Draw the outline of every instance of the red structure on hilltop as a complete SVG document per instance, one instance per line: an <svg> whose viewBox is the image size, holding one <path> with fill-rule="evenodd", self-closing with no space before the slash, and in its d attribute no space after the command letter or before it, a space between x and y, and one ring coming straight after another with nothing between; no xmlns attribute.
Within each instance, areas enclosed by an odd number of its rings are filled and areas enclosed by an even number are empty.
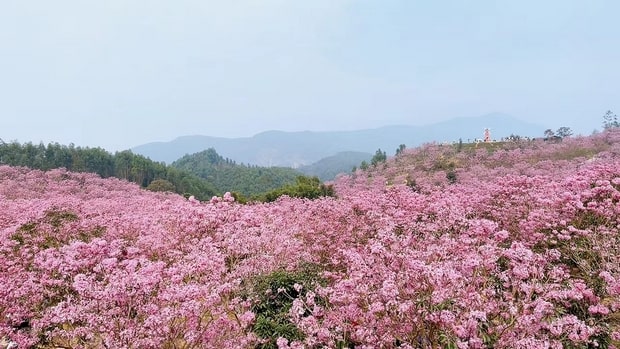
<svg viewBox="0 0 620 349"><path fill-rule="evenodd" d="M484 133L484 142L486 143L491 142L491 137L490 130L489 128L485 128Z"/></svg>

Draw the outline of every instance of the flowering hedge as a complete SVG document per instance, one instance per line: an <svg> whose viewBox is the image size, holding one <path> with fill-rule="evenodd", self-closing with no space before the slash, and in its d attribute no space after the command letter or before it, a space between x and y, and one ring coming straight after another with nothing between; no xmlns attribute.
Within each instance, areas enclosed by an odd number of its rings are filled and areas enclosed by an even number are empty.
<svg viewBox="0 0 620 349"><path fill-rule="evenodd" d="M59 170L44 172L5 166L0 168L0 338L23 347L50 348L297 348L308 347L351 348L558 348L617 347L620 343L620 214L620 135L612 131L553 144L534 143L510 146L490 152L482 148L469 153L434 145L407 150L378 169L339 178L334 184L338 198L306 199L279 198L275 203L240 205L229 194L204 203L170 194L148 192L124 181ZM446 179L446 170L455 172L455 181ZM416 179L415 189L405 183L408 177Z"/></svg>

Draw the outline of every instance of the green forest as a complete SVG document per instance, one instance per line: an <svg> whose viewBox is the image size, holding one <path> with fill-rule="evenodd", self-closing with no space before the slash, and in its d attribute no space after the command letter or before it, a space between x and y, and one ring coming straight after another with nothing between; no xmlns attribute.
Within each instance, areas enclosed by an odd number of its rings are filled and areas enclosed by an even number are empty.
<svg viewBox="0 0 620 349"><path fill-rule="evenodd" d="M130 181L150 190L161 190L172 191L187 196L192 195L201 200L206 200L219 192L211 183L192 174L133 153L129 150L111 153L101 148L77 147L72 144L68 146L55 143L41 144L10 142L12 143L0 142L0 165L24 166L45 171L56 168L65 168L70 171L95 173L104 178L114 177Z"/></svg>
<svg viewBox="0 0 620 349"><path fill-rule="evenodd" d="M239 164L232 160L221 156L212 148L190 155L186 155L172 163L171 166L180 170L186 171L202 178L213 184L220 192L233 191L247 197L257 196L265 192L271 191L296 182L296 178L303 174L291 168L281 167L263 167Z"/></svg>
<svg viewBox="0 0 620 349"><path fill-rule="evenodd" d="M232 160L223 158L213 148L191 155L187 155L170 165L160 162L156 162L146 157L133 153L129 150L111 153L101 148L79 147L72 144L68 146L56 143L40 144L12 142L8 143L0 140L0 165L22 166L45 171L57 168L65 168L70 171L95 173L104 178L114 177L133 182L148 190L176 192L187 197L193 196L199 200L206 200L229 191L241 202L254 201L272 201L283 195L313 198L334 194L332 189L322 184L317 177L306 177L291 168L271 168L237 164Z"/></svg>

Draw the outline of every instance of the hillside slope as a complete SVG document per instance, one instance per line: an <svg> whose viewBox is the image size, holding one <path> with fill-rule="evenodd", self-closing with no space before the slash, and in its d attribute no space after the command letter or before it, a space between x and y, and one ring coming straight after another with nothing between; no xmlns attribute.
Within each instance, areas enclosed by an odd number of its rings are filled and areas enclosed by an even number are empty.
<svg viewBox="0 0 620 349"><path fill-rule="evenodd" d="M218 192L222 193L229 192L238 192L245 196L252 196L267 192L281 187L285 185L295 183L296 179L302 173L290 168L274 167L266 167L239 165L234 161L223 157L218 154L215 149L211 148L200 152L185 156L173 162L171 166L177 169L191 173L212 183Z"/></svg>
<svg viewBox="0 0 620 349"><path fill-rule="evenodd" d="M553 166L559 174L566 166L571 170L600 159L609 156L617 151L619 145L615 143L618 132L614 131L586 137L572 137L557 141L546 141L542 139L531 141L524 140L486 143L477 143L458 145L427 144L413 149L405 149L400 155L391 157L385 162L375 167L371 166L367 171L358 170L358 175L364 172L365 176L380 178L380 181L394 185L415 181L429 188L440 187L450 184L461 184L473 185L475 181L503 176L509 173L515 173L521 175L534 175L539 172L550 171ZM452 183L447 178L450 172L455 179Z"/></svg>
<svg viewBox="0 0 620 349"><path fill-rule="evenodd" d="M60 170L46 172L0 165L0 322L0 337L21 347L196 348L263 347L278 348L326 347L447 348L611 348L620 346L620 131L614 130L589 137L566 139L559 143L522 142L464 147L429 145L403 151L399 156L335 181L337 196L313 200L282 197L271 203L237 204L229 194L202 202L172 194L149 192L122 180ZM446 175L455 172L455 181Z"/></svg>

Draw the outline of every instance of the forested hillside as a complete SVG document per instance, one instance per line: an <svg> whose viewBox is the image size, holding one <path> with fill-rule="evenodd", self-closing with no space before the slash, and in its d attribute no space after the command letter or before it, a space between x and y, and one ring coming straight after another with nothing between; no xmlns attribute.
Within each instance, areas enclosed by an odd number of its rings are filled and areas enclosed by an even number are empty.
<svg viewBox="0 0 620 349"><path fill-rule="evenodd" d="M171 165L155 162L141 155L134 154L130 151L117 152L112 154L100 148L86 148L62 145L55 143L35 145L31 143L20 144L16 142L6 143L0 142L0 165L22 166L46 171L59 168L64 168L70 171L95 173L104 178L115 177L133 182L151 191L168 191L205 200L209 199L213 196L231 192L241 200L264 201L272 201L282 195L302 197L314 197L333 194L328 188L312 178L306 177L291 168L270 168L237 164L232 160L223 158L212 148L199 153L185 156ZM313 183L311 189L308 183Z"/></svg>
<svg viewBox="0 0 620 349"><path fill-rule="evenodd" d="M64 168L70 171L95 173L104 178L113 177L127 180L148 189L155 190L173 191L187 196L192 195L201 199L207 199L218 193L216 187L211 183L192 174L158 162L153 161L141 155L134 154L130 151L117 152L112 154L100 148L84 148L71 145L67 146L56 143L51 143L47 145L27 143L21 144L17 142L6 143L0 141L0 165L22 166L45 171L58 168Z"/></svg>
<svg viewBox="0 0 620 349"><path fill-rule="evenodd" d="M215 149L211 148L194 154L184 156L171 164L172 167L194 174L212 183L218 192L237 192L245 196L255 196L281 187L287 185L295 183L296 179L301 173L291 168L283 167L262 167L239 164L232 160L223 157L217 153Z"/></svg>
<svg viewBox="0 0 620 349"><path fill-rule="evenodd" d="M402 151L334 182L335 196L314 199L279 197L273 202L241 205L229 194L203 202L168 193L149 192L123 180L61 170L42 171L0 165L0 338L7 344L27 348L387 348L619 348L620 338L620 131L614 128L592 136L550 141L521 141L459 146L430 144ZM318 187L318 181L299 184Z"/></svg>

